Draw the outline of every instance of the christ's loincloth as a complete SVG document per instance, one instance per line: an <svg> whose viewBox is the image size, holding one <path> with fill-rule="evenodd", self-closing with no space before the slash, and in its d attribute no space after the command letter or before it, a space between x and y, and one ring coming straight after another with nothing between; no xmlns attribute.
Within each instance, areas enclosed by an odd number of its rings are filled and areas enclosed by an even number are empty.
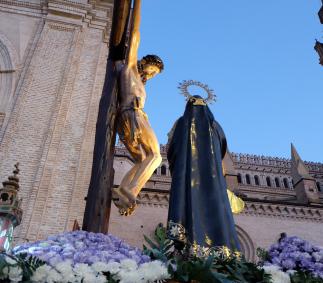
<svg viewBox="0 0 323 283"><path fill-rule="evenodd" d="M138 146L142 133L143 128L147 127L148 117L146 113L144 112L142 108L129 107L125 107L120 109L119 116L117 130L120 140L126 145L130 143L132 147Z"/></svg>

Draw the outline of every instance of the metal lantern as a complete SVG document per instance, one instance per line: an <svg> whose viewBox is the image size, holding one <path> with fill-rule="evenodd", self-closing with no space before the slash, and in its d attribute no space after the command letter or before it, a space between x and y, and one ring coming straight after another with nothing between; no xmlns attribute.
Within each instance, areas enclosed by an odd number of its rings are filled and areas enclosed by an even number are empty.
<svg viewBox="0 0 323 283"><path fill-rule="evenodd" d="M0 251L8 251L11 246L13 238L13 232L14 228L20 224L22 218L21 199L19 199L17 194L19 190L19 179L17 176L19 172L19 163L17 163L13 172L13 176L9 176L7 181L2 182L3 188L0 189Z"/></svg>

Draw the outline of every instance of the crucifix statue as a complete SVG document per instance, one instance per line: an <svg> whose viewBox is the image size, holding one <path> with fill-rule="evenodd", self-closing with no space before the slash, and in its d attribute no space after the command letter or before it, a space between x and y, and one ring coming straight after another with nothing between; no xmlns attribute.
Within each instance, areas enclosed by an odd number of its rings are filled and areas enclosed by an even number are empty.
<svg viewBox="0 0 323 283"><path fill-rule="evenodd" d="M96 131L92 172L88 194L86 200L86 205L83 224L83 230L106 233L108 229L111 201L112 197L121 215L129 215L134 211L136 204L136 199L142 188L160 164L161 160L158 141L143 109L145 102L146 94L144 86L147 80L153 77L163 70L163 62L157 55L147 55L138 62L137 57L140 38L139 28L140 22L140 12L141 0L134 0L131 17L131 0L115 0L106 75L102 96L100 102ZM134 161L134 166L127 172L118 188L113 188L113 161L116 132L129 151ZM130 29L129 42L127 37Z"/></svg>
<svg viewBox="0 0 323 283"><path fill-rule="evenodd" d="M159 150L159 144L154 132L150 125L146 114L143 109L146 97L145 84L147 80L159 73L163 70L163 62L157 55L148 55L144 57L138 62L137 57L140 38L139 28L140 22L140 5L141 0L134 0L133 15L133 26L130 39L128 56L124 62L118 62L119 76L119 96L120 100L118 121L117 122L117 131L119 136L131 155L135 163L129 172L126 173L119 187L113 190L113 200L122 215L130 215L136 206L136 197L155 170L161 163L161 158Z"/></svg>

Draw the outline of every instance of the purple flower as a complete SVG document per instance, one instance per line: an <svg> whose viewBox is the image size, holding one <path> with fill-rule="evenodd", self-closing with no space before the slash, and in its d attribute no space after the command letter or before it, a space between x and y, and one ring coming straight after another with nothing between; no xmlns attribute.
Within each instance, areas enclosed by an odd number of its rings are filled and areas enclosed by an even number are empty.
<svg viewBox="0 0 323 283"><path fill-rule="evenodd" d="M277 257L275 257L271 259L272 263L275 265L281 266L281 260Z"/></svg>
<svg viewBox="0 0 323 283"><path fill-rule="evenodd" d="M43 260L51 265L54 265L63 260L71 260L73 264L82 263L92 264L99 261L108 263L109 262L119 262L124 259L130 259L135 260L138 265L150 261L150 258L142 253L140 249L131 246L118 238L108 234L96 233L81 231L75 231L73 232L65 233L54 236L50 236L46 240L23 244L14 248L13 251L14 254L23 253L34 255Z"/></svg>
<svg viewBox="0 0 323 283"><path fill-rule="evenodd" d="M294 269L296 266L295 262L291 259L285 259L287 260L282 260L281 265L283 268L287 270Z"/></svg>
<svg viewBox="0 0 323 283"><path fill-rule="evenodd" d="M297 270L310 271L313 275L317 276L321 276L323 273L323 249L315 246L308 242L295 236L291 237L286 236L277 243L270 247L269 252L270 260L264 265L273 264L278 265L283 271L292 270Z"/></svg>

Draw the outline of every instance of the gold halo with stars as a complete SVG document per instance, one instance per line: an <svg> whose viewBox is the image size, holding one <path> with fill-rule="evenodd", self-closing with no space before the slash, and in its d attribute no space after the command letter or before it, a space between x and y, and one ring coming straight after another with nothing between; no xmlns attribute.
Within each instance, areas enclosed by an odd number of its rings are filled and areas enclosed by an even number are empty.
<svg viewBox="0 0 323 283"><path fill-rule="evenodd" d="M191 86L197 86L201 88L207 93L207 97L203 99L206 104L210 104L216 101L216 95L214 94L214 90L209 88L207 84L204 84L198 81L192 80L183 80L183 81L179 83L178 89L180 90L181 94L185 96L187 101L191 98L193 97L189 92L188 88Z"/></svg>

